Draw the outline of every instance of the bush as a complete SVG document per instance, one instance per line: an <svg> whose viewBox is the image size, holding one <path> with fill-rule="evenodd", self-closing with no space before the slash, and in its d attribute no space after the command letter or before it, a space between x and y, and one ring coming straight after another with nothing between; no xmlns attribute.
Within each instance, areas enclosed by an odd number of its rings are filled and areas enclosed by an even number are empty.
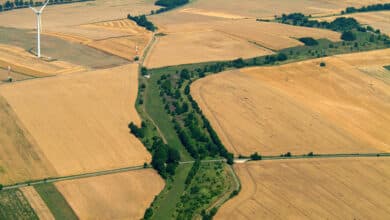
<svg viewBox="0 0 390 220"><path fill-rule="evenodd" d="M302 38L299 38L299 42L300 41L303 43L307 46L313 46L318 45L318 41L310 37L306 37Z"/></svg>
<svg viewBox="0 0 390 220"><path fill-rule="evenodd" d="M0 186L0 192L3 188L3 185L1 183Z"/></svg>
<svg viewBox="0 0 390 220"><path fill-rule="evenodd" d="M261 154L260 156L257 152L251 155L250 156L251 160L261 160L262 158Z"/></svg>
<svg viewBox="0 0 390 220"><path fill-rule="evenodd" d="M288 59L287 55L283 53L278 53L277 57L275 58L279 61L284 61Z"/></svg>
<svg viewBox="0 0 390 220"><path fill-rule="evenodd" d="M149 207L150 208L146 209L144 216L144 219L146 220L151 218L153 214L153 209Z"/></svg>
<svg viewBox="0 0 390 220"><path fill-rule="evenodd" d="M135 136L139 138L143 138L144 136L144 130L143 128L139 128L132 122L131 122L128 127L130 128L131 133L135 135Z"/></svg>
<svg viewBox="0 0 390 220"><path fill-rule="evenodd" d="M320 65L320 67L325 67L326 65L326 63L325 62L321 62Z"/></svg>
<svg viewBox="0 0 390 220"><path fill-rule="evenodd" d="M152 22L149 21L145 15L137 16L131 16L129 13L127 17L130 20L132 20L137 23L137 25L144 27L148 30L153 32L157 29Z"/></svg>
<svg viewBox="0 0 390 220"><path fill-rule="evenodd" d="M315 155L314 154L313 152L309 152L308 155L309 156L311 157Z"/></svg>
<svg viewBox="0 0 390 220"><path fill-rule="evenodd" d="M347 41L352 41L356 40L356 36L353 32L349 31L346 31L342 33L341 38L342 40Z"/></svg>

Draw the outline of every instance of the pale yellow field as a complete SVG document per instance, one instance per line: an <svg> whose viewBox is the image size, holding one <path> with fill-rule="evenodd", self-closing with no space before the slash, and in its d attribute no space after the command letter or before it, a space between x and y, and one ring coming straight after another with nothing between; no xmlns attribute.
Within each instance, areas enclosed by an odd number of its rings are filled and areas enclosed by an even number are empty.
<svg viewBox="0 0 390 220"><path fill-rule="evenodd" d="M147 45L150 40L151 40L152 34L148 34L146 35L139 35L117 38L111 38L103 40L99 40L86 44L89 46L106 52L130 60L134 60L135 56L138 56L142 54L144 49ZM138 53L137 51L136 47L138 49Z"/></svg>
<svg viewBox="0 0 390 220"><path fill-rule="evenodd" d="M207 16L215 16L226 17L226 14L229 14L231 18L242 17L270 17L284 13L300 12L308 14L322 14L337 13L349 6L361 7L362 6L378 3L384 3L389 1L387 0L363 0L365 1L351 0L342 1L334 0L317 0L315 1L299 0L290 1L292 0L255 0L257 1L249 0L232 1L220 0L198 0L184 7L184 10L191 8L194 14L199 14L199 11L203 12L202 15Z"/></svg>
<svg viewBox="0 0 390 220"><path fill-rule="evenodd" d="M65 175L103 170L129 166L140 165L150 160L150 155L140 141L129 133L128 124L132 121L140 125L140 119L134 107L137 93L138 81L138 66L133 64L97 71L65 75L4 85L0 87L0 92L8 101L18 117L35 140L40 149L60 175Z"/></svg>
<svg viewBox="0 0 390 220"><path fill-rule="evenodd" d="M207 77L197 81L191 86L191 93L196 100L229 151L239 154L249 155L256 151L265 155L278 155L289 151L295 154L305 154L309 152L324 153L388 152L390 152L390 114L390 86L382 76L388 78L389 71L382 69L388 74L378 74L374 77L361 70L366 66L376 66L381 67L390 63L390 49L376 51L336 56L272 67L262 67L231 71ZM326 62L326 67L318 66L321 61Z"/></svg>
<svg viewBox="0 0 390 220"><path fill-rule="evenodd" d="M159 31L167 35L159 37L153 46L145 61L146 66L152 68L172 65L221 60L230 60L241 57L246 58L266 55L271 53L275 50L302 45L302 43L295 39L301 37L326 38L337 42L340 38L340 34L332 31L294 26L275 23L258 22L254 19L221 19L212 17L208 17L198 20L199 16L176 13L177 14L168 13L166 17L158 15L150 18L159 26Z"/></svg>
<svg viewBox="0 0 390 220"><path fill-rule="evenodd" d="M12 183L35 179L41 179L50 176L55 176L56 172L38 146L34 139L23 125L17 116L4 98L0 94L0 164L0 183L3 184L13 184Z"/></svg>
<svg viewBox="0 0 390 220"><path fill-rule="evenodd" d="M234 165L235 170L241 180L242 188L238 196L230 200L221 207L214 219L230 219L234 220L249 219L384 219L389 219L390 213L390 163L390 158L341 158L339 159L314 159L279 161L265 161Z"/></svg>
<svg viewBox="0 0 390 220"><path fill-rule="evenodd" d="M382 33L388 34L389 36L390 32L390 11L378 11L374 12L358 13L342 15L344 17L351 17L355 18L358 22L364 25L369 25L373 27L375 29L380 29ZM338 17L341 17L339 16L331 16L333 17L318 18L318 20L331 21L332 21Z"/></svg>
<svg viewBox="0 0 390 220"><path fill-rule="evenodd" d="M55 32L59 29L66 27L70 28L79 26L80 25L94 23L104 21L122 19L126 18L128 14L136 15L148 13L152 10L159 8L154 5L154 1L146 0L118 0L112 1L100 0L96 0L91 2L85 2L57 5L49 5L45 10L42 16L42 20L43 30ZM36 20L34 14L31 9L28 8L24 9L19 9L0 13L0 26L30 29L34 29L36 26Z"/></svg>
<svg viewBox="0 0 390 220"><path fill-rule="evenodd" d="M145 211L150 205L156 195L160 193L164 186L164 182L158 174L153 170L141 170L124 173L88 178L61 182L55 184L80 219L141 219Z"/></svg>
<svg viewBox="0 0 390 220"><path fill-rule="evenodd" d="M200 31L202 32L180 33L176 33L161 37L160 36L147 57L145 61L145 66L151 68L174 65L209 61L228 60L241 57L246 58L263 55L272 54L273 52L269 50L253 44L241 39L218 32L212 31Z"/></svg>
<svg viewBox="0 0 390 220"><path fill-rule="evenodd" d="M28 52L21 48L8 45L0 44L0 67L7 69L9 65L12 70L26 75L38 77L55 75L60 74L64 74L84 71L86 70L84 67L63 61L53 61L49 62L41 59L37 59L34 55Z"/></svg>
<svg viewBox="0 0 390 220"><path fill-rule="evenodd" d="M39 218L39 219L44 220L53 220L55 219L53 215L34 187L30 186L21 188L20 189L27 200Z"/></svg>

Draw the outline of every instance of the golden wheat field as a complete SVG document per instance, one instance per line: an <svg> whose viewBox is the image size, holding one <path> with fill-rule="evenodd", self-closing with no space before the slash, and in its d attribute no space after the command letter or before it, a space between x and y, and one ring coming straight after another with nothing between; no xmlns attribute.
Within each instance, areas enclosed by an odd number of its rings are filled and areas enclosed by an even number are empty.
<svg viewBox="0 0 390 220"><path fill-rule="evenodd" d="M105 21L122 19L126 18L128 14L136 15L148 13L152 10L159 8L155 6L153 1L137 0L117 0L113 1L99 0L91 1L77 3L56 5L49 5L45 10L42 16L42 20L43 30L56 32L56 29L67 27L76 27L80 25L100 22ZM0 26L9 27L28 29L32 29L36 27L36 20L34 14L31 9L26 8L24 9L19 9L0 13Z"/></svg>
<svg viewBox="0 0 390 220"><path fill-rule="evenodd" d="M255 0L257 1L249 0L231 1L221 0L198 0L187 5L176 11L170 12L171 14L176 13L199 15L203 17L211 17L229 19L254 18L271 18L275 15L280 15L284 13L302 12L302 13L315 15L322 14L332 14L337 13L349 6L359 7L372 4L389 2L386 0L367 0L363 1L351 0L344 1L332 0L318 0L314 1L300 0L296 0L292 1L288 0L281 0L277 1L271 0ZM168 14L163 16L169 16Z"/></svg>
<svg viewBox="0 0 390 220"><path fill-rule="evenodd" d="M133 64L91 72L79 73L26 81L19 83L10 84L0 87L0 92L6 99L22 123L33 137L40 149L52 165L59 175L65 175L111 169L129 166L140 165L150 160L150 155L139 140L130 133L127 126L132 121L140 125L140 119L134 107L138 86L138 66Z"/></svg>
<svg viewBox="0 0 390 220"><path fill-rule="evenodd" d="M170 34L166 36L159 37L155 43L145 61L145 66L151 68L174 65L209 61L224 60L229 60L240 57L247 58L262 55L272 54L273 52L269 50L238 38L213 31L200 31L202 32L180 33Z"/></svg>
<svg viewBox="0 0 390 220"><path fill-rule="evenodd" d="M41 197L35 189L34 187L30 186L26 187L24 187L20 189L23 194L37 215L39 219L44 220L53 220L55 219L53 215Z"/></svg>
<svg viewBox="0 0 390 220"><path fill-rule="evenodd" d="M237 155L241 154L248 155L257 152L267 155L277 155L287 152L295 154L304 154L309 152L326 153L390 152L390 118L388 113L390 109L390 85L380 78L380 73L375 77L360 70L366 66L377 66L386 71L381 67L390 63L390 49L376 51L336 56L271 67L262 67L228 71L224 73L210 76L195 82L191 87L191 93L219 135L226 147ZM319 62L325 62L327 67L320 67Z"/></svg>
<svg viewBox="0 0 390 220"><path fill-rule="evenodd" d="M55 176L56 174L54 169L46 158L44 154L38 146L34 139L24 126L6 100L0 94L0 164L0 184L11 184L16 182L20 182L33 179L41 179L50 176Z"/></svg>
<svg viewBox="0 0 390 220"><path fill-rule="evenodd" d="M153 170L148 170L144 170L132 171L125 173L116 174L69 181L59 182L55 184L58 189L63 195L76 214L81 219L141 219L144 214L144 210L148 208L156 195L164 188L164 180Z"/></svg>
<svg viewBox="0 0 390 220"><path fill-rule="evenodd" d="M245 219L388 219L390 212L390 194L389 190L390 184L390 158L338 158L336 159L307 159L283 161L271 161L253 162L245 164L237 164L233 166L241 181L242 189L238 196L224 204L219 210L214 219L232 219L236 220Z"/></svg>

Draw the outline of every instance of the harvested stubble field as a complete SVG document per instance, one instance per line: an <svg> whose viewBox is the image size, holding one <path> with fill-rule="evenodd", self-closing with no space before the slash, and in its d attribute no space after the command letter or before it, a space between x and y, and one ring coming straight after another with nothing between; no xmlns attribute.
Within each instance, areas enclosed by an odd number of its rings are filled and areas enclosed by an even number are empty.
<svg viewBox="0 0 390 220"><path fill-rule="evenodd" d="M320 29L293 26L276 23L258 22L254 19L244 19L236 20L209 18L198 21L197 16L190 15L188 19L184 18L180 13L172 14L167 13L167 16L158 15L150 18L159 26L159 30L167 36L160 36L153 46L145 61L145 65L151 68L181 64L221 60L229 60L241 57L245 58L270 54L275 50L302 45L302 43L296 39L301 37L326 38L332 41L338 41L340 38L340 34L332 31Z"/></svg>
<svg viewBox="0 0 390 220"><path fill-rule="evenodd" d="M49 5L42 16L43 31L44 30L56 32L57 28L70 27L76 27L80 25L112 20L124 19L129 13L133 15L146 14L155 9L159 8L154 5L155 1L149 0L117 0L113 1L101 0L96 0L95 1L56 5ZM0 26L27 29L32 29L36 27L36 20L33 12L28 8L15 10L0 13Z"/></svg>
<svg viewBox="0 0 390 220"><path fill-rule="evenodd" d="M334 0L318 0L314 1L300 0L277 0L279 1L271 0L242 0L238 1L214 0L197 0L185 6L181 9L181 13L191 13L206 16L234 19L245 17L249 18L264 17L271 18L275 15L280 15L284 13L302 12L308 14L327 14L338 13L347 7L352 6L359 7L372 4L389 2L386 0L367 0L363 1L353 0L342 1Z"/></svg>
<svg viewBox="0 0 390 220"><path fill-rule="evenodd" d="M359 69L375 65L381 67L390 62L390 49L384 50L336 56L278 66L252 68L230 71L217 75L213 75L197 81L191 86L191 93L219 135L228 150L237 154L248 155L257 152L266 155L277 155L288 152L295 154L305 154L309 152L326 153L390 152L390 118L388 113L390 109L390 87L386 82ZM327 67L320 67L320 62L325 62Z"/></svg>
<svg viewBox="0 0 390 220"><path fill-rule="evenodd" d="M390 11L375 11L373 12L357 13L341 15L344 17L351 17L355 18L358 22L364 25L369 25L373 27L375 29L380 29L382 33L388 34L389 36L390 32ZM322 21L332 21L338 17L341 17L339 16L330 16L332 17L317 18L315 19Z"/></svg>
<svg viewBox="0 0 390 220"><path fill-rule="evenodd" d="M390 215L390 181L390 158L338 158L336 159L306 159L282 161L273 161L253 162L245 164L235 164L234 168L242 183L242 189L238 196L229 201L221 207L214 219L253 219L257 218L264 219L380 219L388 219Z"/></svg>
<svg viewBox="0 0 390 220"><path fill-rule="evenodd" d="M48 176L55 176L56 172L38 146L34 139L21 122L18 117L4 98L0 94L0 172L0 183L3 184L13 184L12 183L24 181L32 179L41 179Z"/></svg>
<svg viewBox="0 0 390 220"><path fill-rule="evenodd" d="M24 187L20 189L31 206L32 208L35 212L39 219L44 220L53 220L55 219L53 215L34 187L30 186L28 187Z"/></svg>
<svg viewBox="0 0 390 220"><path fill-rule="evenodd" d="M154 198L164 187L164 182L158 174L153 170L149 169L147 170L140 170L117 174L68 181L60 182L55 184L59 190L63 195L80 219L141 219L145 211L150 205Z"/></svg>
<svg viewBox="0 0 390 220"><path fill-rule="evenodd" d="M18 81L28 79L34 78L33 77L26 75L15 72L13 72L12 71L11 76L13 80L14 81ZM4 69L0 67L0 84L7 82L8 76L8 71L5 67Z"/></svg>
<svg viewBox="0 0 390 220"><path fill-rule="evenodd" d="M64 40L58 37L49 36L45 35L41 35L41 51L43 56L73 64L74 65L83 66L87 68L106 68L121 65L129 62L122 58L108 54L104 52L76 42L68 40L69 39ZM4 28L0 27L0 44L5 44L8 46L13 46L22 48L27 51L32 48L35 52L36 40L36 34L28 30L9 28Z"/></svg>
<svg viewBox="0 0 390 220"><path fill-rule="evenodd" d="M140 119L134 107L138 86L138 65L131 64L114 68L97 71L65 75L40 79L31 80L2 86L0 92L6 99L20 120L35 140L40 149L60 176L66 175L118 168L143 164L150 161L150 156L140 141L130 133L127 125L132 121L140 125Z"/></svg>
<svg viewBox="0 0 390 220"><path fill-rule="evenodd" d="M225 60L229 60L240 57L247 58L262 55L272 54L274 52L258 46L241 39L213 31L199 31L201 32L181 33L176 33L165 36L159 37L156 43L155 43L145 61L145 66L151 68L174 65L210 61Z"/></svg>
<svg viewBox="0 0 390 220"><path fill-rule="evenodd" d="M37 59L34 55L26 51L23 48L1 44L0 45L0 68L8 68L9 65L12 69L12 70L29 76L38 77L50 76L60 74L64 74L85 71L85 68L81 66L62 61L53 61L49 62L41 59Z"/></svg>

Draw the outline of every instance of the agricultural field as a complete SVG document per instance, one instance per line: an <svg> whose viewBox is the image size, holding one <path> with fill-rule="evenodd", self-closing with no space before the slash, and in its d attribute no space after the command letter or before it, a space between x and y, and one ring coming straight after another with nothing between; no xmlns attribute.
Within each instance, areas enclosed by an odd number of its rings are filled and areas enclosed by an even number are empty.
<svg viewBox="0 0 390 220"><path fill-rule="evenodd" d="M390 185L390 158L356 158L343 159L309 159L282 161L271 161L255 162L234 165L235 170L241 180L242 188L238 196L223 205L214 219L252 219L256 218L273 219L285 218L292 219L387 219L390 214L390 195L388 189Z"/></svg>
<svg viewBox="0 0 390 220"><path fill-rule="evenodd" d="M259 22L253 19L241 20L225 20L219 21L210 18L209 21L204 23L194 22L175 24L170 24L166 25L162 23L160 31L164 34L158 37L145 61L145 66L152 68L182 64L222 60L230 60L241 57L246 58L271 54L276 50L302 45L302 44L297 38L310 36L317 39L326 38L332 41L339 41L341 34L331 31L311 28L291 26L277 23ZM155 17L155 21L158 25L165 18Z"/></svg>
<svg viewBox="0 0 390 220"><path fill-rule="evenodd" d="M19 83L4 85L0 87L0 92L13 110L20 121L29 132L34 140L39 150L48 160L59 176L67 175L139 165L150 161L150 155L140 141L129 133L128 124L132 121L140 126L140 119L134 106L138 88L138 65L130 64L115 68L32 80Z"/></svg>
<svg viewBox="0 0 390 220"><path fill-rule="evenodd" d="M341 15L344 17L351 17L355 18L358 22L364 25L368 25L373 27L376 31L376 29L380 29L382 33L384 33L388 35L390 34L390 11L373 11L375 12L356 13ZM331 17L315 18L321 21L331 21L340 16L329 16Z"/></svg>
<svg viewBox="0 0 390 220"><path fill-rule="evenodd" d="M14 190L1 191L0 194L0 219L11 219L32 220L36 220L40 219L38 217L21 191L17 189L12 189Z"/></svg>
<svg viewBox="0 0 390 220"><path fill-rule="evenodd" d="M148 208L156 195L164 188L164 182L158 174L152 170L140 170L130 172L82 179L59 182L55 184L58 189L64 196L67 201L80 219L138 219L143 218L144 210Z"/></svg>
<svg viewBox="0 0 390 220"><path fill-rule="evenodd" d="M191 87L191 93L227 148L236 155L248 155L257 152L266 155L277 155L288 152L295 154L305 154L309 152L325 153L390 152L390 140L387 134L390 130L390 120L387 113L390 109L390 88L381 77L387 77L379 74L375 77L361 70L368 66L377 66L383 69L385 64L390 62L389 49L376 51L341 55L271 67L262 67L228 71L224 73L207 77L197 81ZM321 62L325 63L326 67L320 67Z"/></svg>
<svg viewBox="0 0 390 220"><path fill-rule="evenodd" d="M13 81L18 81L28 79L34 78L33 77L16 72L12 72L11 75ZM5 83L7 82L8 76L8 72L7 68L2 69L1 67L0 70L0 84Z"/></svg>
<svg viewBox="0 0 390 220"><path fill-rule="evenodd" d="M155 0L118 0L114 1L98 0L90 1L77 3L56 5L49 5L42 16L42 20L43 30L46 31L56 32L56 30L65 27L76 27L80 25L112 20L124 19L129 13L135 15L144 14L148 13L152 10L160 8L154 5ZM34 14L30 8L24 8L26 9L21 9L3 12L0 12L0 26L17 28L22 29L34 29L36 26L36 20Z"/></svg>
<svg viewBox="0 0 390 220"><path fill-rule="evenodd" d="M46 220L53 220L55 219L53 215L34 187L30 186L29 187L25 187L20 189L23 194L35 212L39 219Z"/></svg>
<svg viewBox="0 0 390 220"><path fill-rule="evenodd" d="M74 220L78 219L72 208L71 208L66 200L53 183L48 183L44 184L34 185L35 190L39 193L39 195L51 212L55 219L61 219Z"/></svg>
<svg viewBox="0 0 390 220"><path fill-rule="evenodd" d="M152 68L166 66L199 62L222 60L230 60L239 57L247 58L262 55L272 54L274 52L237 38L213 31L205 31L203 32L179 33L166 35L168 36L159 37L150 54L145 61L145 67ZM175 46L175 50L171 48Z"/></svg>
<svg viewBox="0 0 390 220"><path fill-rule="evenodd" d="M24 126L7 101L0 95L0 165L0 184L9 184L34 179L40 179L49 176L57 175L54 169L50 164L44 154L38 146L34 139Z"/></svg>
<svg viewBox="0 0 390 220"><path fill-rule="evenodd" d="M53 76L54 75L86 71L84 67L72 64L67 62L61 61L52 61L50 62L42 60L37 60L33 54L27 52L22 48L0 44L0 67L6 69L10 66L12 70L25 75L35 77Z"/></svg>
<svg viewBox="0 0 390 220"><path fill-rule="evenodd" d="M50 36L42 34L41 37L41 52L44 57L49 57L54 60L70 63L75 66L81 66L87 69L99 69L112 67L122 65L129 62L127 60L104 52L79 43L67 40L63 40L62 38ZM29 30L24 29L6 28L0 27L0 44L5 45L9 48L14 48L8 56L16 55L23 52L19 49L23 47L25 56L31 56L30 52L26 52L31 50L36 51L36 34ZM27 61L22 61L19 59L15 59L20 62L12 63L21 66L20 61L25 67ZM44 65L42 60L40 65ZM33 67L38 65L34 63ZM50 65L46 61L45 64ZM1 12L0 14L0 21L1 19Z"/></svg>
<svg viewBox="0 0 390 220"><path fill-rule="evenodd" d="M234 1L218 0L198 0L190 3L182 8L177 9L176 11L167 13L164 17L178 12L184 14L191 14L211 17L232 19L253 18L271 18L275 15L280 15L284 13L303 12L301 13L317 15L339 13L347 7L351 6L358 7L372 4L389 2L386 0L368 0L364 1L350 0L345 1L329 0L319 0L315 1L299 0L290 1L286 0L275 1L273 0L259 0L255 1L249 0Z"/></svg>

